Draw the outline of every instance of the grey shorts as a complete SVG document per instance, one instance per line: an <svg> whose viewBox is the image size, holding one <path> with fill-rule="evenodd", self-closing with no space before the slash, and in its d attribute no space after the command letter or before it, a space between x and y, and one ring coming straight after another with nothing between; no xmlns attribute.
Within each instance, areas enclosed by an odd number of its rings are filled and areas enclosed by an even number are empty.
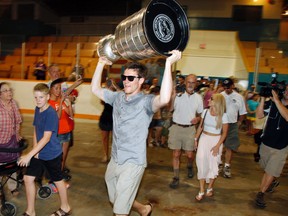
<svg viewBox="0 0 288 216"><path fill-rule="evenodd" d="M260 156L260 161L259 161L261 168L263 168L265 172L272 176L277 177L278 177L281 175L284 165L285 165L288 153L288 146L281 150L272 148L262 143L260 146L260 152L259 150Z"/></svg>
<svg viewBox="0 0 288 216"><path fill-rule="evenodd" d="M105 179L108 191L109 199L112 204L113 202L113 211L115 214L128 215L132 207L134 201L145 170L145 166L138 165L130 163L125 163L121 165L118 164L111 158L106 171L105 175Z"/></svg>
<svg viewBox="0 0 288 216"><path fill-rule="evenodd" d="M229 123L228 133L225 142L224 140L224 145L225 147L234 151L237 151L240 144L238 132L238 124L236 123Z"/></svg>
<svg viewBox="0 0 288 216"><path fill-rule="evenodd" d="M196 131L195 126L187 127L182 127L175 124L171 124L173 125L169 128L169 136L168 143L168 147L173 150L178 150L182 149L186 151L194 151L194 140Z"/></svg>

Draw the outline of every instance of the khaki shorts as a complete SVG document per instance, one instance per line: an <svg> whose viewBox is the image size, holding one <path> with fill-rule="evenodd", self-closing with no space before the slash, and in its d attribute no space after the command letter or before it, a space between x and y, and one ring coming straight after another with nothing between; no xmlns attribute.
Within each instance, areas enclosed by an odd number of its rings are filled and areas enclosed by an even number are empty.
<svg viewBox="0 0 288 216"><path fill-rule="evenodd" d="M225 141L224 142L224 146L229 149L235 151L237 151L239 146L240 146L240 142L238 132L238 124L236 123L229 123L229 126L227 136Z"/></svg>
<svg viewBox="0 0 288 216"><path fill-rule="evenodd" d="M286 162L286 160L288 153L288 146L281 150L272 148L262 143L260 146L260 152L259 150L260 156L260 161L259 161L261 168L263 168L265 172L272 176L277 177L279 177L281 174L284 166Z"/></svg>
<svg viewBox="0 0 288 216"><path fill-rule="evenodd" d="M169 129L169 136L168 143L168 147L173 150L177 150L182 149L186 151L193 151L195 150L194 145L194 140L196 131L195 126L187 127L182 127L175 124L173 124Z"/></svg>
<svg viewBox="0 0 288 216"><path fill-rule="evenodd" d="M112 204L113 202L113 211L115 214L128 215L132 207L134 201L146 167L130 163L125 163L122 165L116 164L112 158L111 158L106 171L105 175L105 179L108 191L109 199Z"/></svg>

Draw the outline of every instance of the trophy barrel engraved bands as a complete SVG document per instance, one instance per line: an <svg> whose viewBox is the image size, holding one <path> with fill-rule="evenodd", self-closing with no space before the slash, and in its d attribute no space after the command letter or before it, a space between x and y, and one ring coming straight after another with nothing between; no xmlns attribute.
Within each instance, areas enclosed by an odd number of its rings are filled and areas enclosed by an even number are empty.
<svg viewBox="0 0 288 216"><path fill-rule="evenodd" d="M142 9L128 17L119 24L117 26L114 35L107 35L100 40L98 44L97 50L99 57L104 56L111 61L114 62L122 57L129 60L139 60L153 57L161 55L164 56L169 56L168 52L175 49L182 51L185 49L189 38L189 24L185 13L180 5L174 0L152 0L147 7Z"/></svg>

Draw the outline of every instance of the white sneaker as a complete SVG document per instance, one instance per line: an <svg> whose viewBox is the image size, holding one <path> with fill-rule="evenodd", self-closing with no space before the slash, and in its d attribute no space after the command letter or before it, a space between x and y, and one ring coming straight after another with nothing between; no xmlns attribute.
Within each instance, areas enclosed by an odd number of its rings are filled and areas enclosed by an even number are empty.
<svg viewBox="0 0 288 216"><path fill-rule="evenodd" d="M231 170L229 166L225 166L223 172L224 170L223 176L226 178L231 178Z"/></svg>

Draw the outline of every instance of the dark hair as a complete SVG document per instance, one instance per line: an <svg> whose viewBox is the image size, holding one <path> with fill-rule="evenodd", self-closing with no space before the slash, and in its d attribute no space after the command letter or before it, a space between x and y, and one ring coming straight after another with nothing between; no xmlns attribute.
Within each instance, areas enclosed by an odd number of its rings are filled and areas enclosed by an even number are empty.
<svg viewBox="0 0 288 216"><path fill-rule="evenodd" d="M3 85L9 85L9 83L5 82L1 82L0 85L0 89L1 89Z"/></svg>
<svg viewBox="0 0 288 216"><path fill-rule="evenodd" d="M138 72L138 76L143 77L141 78L146 78L147 74L147 70L146 66L138 62L128 62L124 67L125 71L127 69L132 69Z"/></svg>
<svg viewBox="0 0 288 216"><path fill-rule="evenodd" d="M65 82L67 79L65 78L59 78L53 81L52 82L50 85L50 90L54 85Z"/></svg>

